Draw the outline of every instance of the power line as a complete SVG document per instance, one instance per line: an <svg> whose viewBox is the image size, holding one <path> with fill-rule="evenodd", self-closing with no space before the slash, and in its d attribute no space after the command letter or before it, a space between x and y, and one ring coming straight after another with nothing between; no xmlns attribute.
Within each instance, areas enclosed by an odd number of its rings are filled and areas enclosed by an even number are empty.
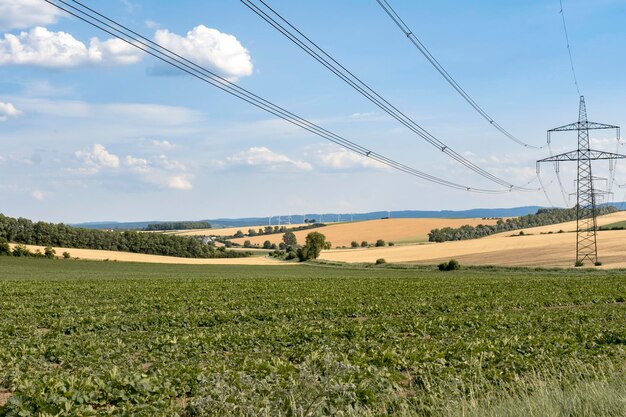
<svg viewBox="0 0 626 417"><path fill-rule="evenodd" d="M289 27L286 27L257 5L252 0L241 0L242 3L300 48L377 106L427 142L469 169L498 184L520 191L539 191L526 189L512 184L490 173L464 157L420 126L412 119L390 103L352 72L346 68L288 21L264 1L259 1L268 9L268 11Z"/></svg>
<svg viewBox="0 0 626 417"><path fill-rule="evenodd" d="M540 149L544 147L530 145L515 136L509 132L493 119L459 84L448 72L417 37L405 22L386 0L377 0L378 3L386 13L400 29L409 40L422 54L439 73L457 92L468 104L496 129L509 139L527 148Z"/></svg>
<svg viewBox="0 0 626 417"><path fill-rule="evenodd" d="M562 0L559 0L560 6L560 12L562 19L566 42L568 52L570 61L572 74L573 74L574 82L578 95L581 96L580 90L577 78L572 55L569 38L566 22Z"/></svg>
<svg viewBox="0 0 626 417"><path fill-rule="evenodd" d="M422 179L447 187L466 191L479 193L498 194L513 191L512 187L502 190L484 189L468 186L443 179L420 171L379 154L296 115L269 101L221 77L207 69L144 37L112 19L108 18L76 0L56 0L67 7L64 7L51 0L42 0L88 24L101 30L194 77L265 111L327 140L361 155L397 170ZM523 189L521 191L535 191Z"/></svg>

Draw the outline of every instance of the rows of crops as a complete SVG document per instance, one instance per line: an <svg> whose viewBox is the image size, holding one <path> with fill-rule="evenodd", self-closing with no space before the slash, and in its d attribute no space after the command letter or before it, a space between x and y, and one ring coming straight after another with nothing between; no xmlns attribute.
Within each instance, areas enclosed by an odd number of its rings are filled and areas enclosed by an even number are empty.
<svg viewBox="0 0 626 417"><path fill-rule="evenodd" d="M0 258L0 415L208 415L213 416L302 415L451 415L470 403L512 392L530 378L544 377L563 386L608 372L622 372L626 357L626 274L622 272L466 270L445 273L426 270L357 269L305 266L275 267L174 266Z"/></svg>

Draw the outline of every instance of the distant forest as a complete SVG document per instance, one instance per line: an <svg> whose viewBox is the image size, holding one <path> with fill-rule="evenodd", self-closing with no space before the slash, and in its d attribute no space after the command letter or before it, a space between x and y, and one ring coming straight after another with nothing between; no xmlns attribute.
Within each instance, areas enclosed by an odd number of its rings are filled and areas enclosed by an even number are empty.
<svg viewBox="0 0 626 417"><path fill-rule="evenodd" d="M195 238L161 234L126 231L122 232L77 228L62 224L55 224L43 222L36 222L23 218L16 219L0 214L0 237L14 243L70 248L106 250L180 257L187 258L233 258L250 256L246 253L230 251L205 244Z"/></svg>
<svg viewBox="0 0 626 417"><path fill-rule="evenodd" d="M162 223L148 224L145 230L148 231L155 231L178 230L204 229L209 229L212 227L211 224L205 221L187 221L185 222L166 222Z"/></svg>
<svg viewBox="0 0 626 417"><path fill-rule="evenodd" d="M433 229L429 234L429 241L434 242L439 242L474 239L501 232L516 230L527 228L554 224L576 220L576 208L566 209L552 208L554 209L539 209L536 214L531 214L505 220L498 220L497 224L493 225L479 225L475 226L465 225L458 228L453 228L447 227L439 229ZM597 215L603 215L612 213L618 211L617 207L609 206L597 208Z"/></svg>

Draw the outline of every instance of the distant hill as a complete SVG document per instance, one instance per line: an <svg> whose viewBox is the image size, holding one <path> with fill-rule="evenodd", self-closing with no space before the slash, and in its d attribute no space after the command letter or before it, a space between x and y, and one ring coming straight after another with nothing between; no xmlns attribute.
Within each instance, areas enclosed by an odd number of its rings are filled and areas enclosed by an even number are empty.
<svg viewBox="0 0 626 417"><path fill-rule="evenodd" d="M399 218L481 218L504 217L516 217L536 213L542 206L525 206L510 208L481 208L457 211L451 210L431 211L415 210L393 211L381 211L365 213L333 213L297 215L290 215L292 224L301 224L306 219L314 219L319 222L356 221L379 219L384 217ZM104 222L77 223L71 226L96 229L133 230L145 229L150 224L166 223L166 221L122 222ZM210 223L213 228L232 227L243 227L269 224L268 217L251 217L247 218L229 219L224 218L199 220ZM287 224L289 216L283 215L280 219L280 225ZM271 225L276 226L279 221L279 217L274 215L271 219ZM620 207L622 203L607 203L603 205L612 205Z"/></svg>

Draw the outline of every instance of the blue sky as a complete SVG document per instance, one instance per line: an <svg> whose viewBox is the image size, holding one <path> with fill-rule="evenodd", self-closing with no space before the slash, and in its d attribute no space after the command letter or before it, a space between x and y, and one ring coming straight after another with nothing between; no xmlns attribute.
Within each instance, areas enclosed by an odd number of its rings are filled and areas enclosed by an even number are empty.
<svg viewBox="0 0 626 417"><path fill-rule="evenodd" d="M199 219L204 218L283 215L292 213L422 209L457 209L549 204L542 192L495 195L473 194L446 188L382 167L282 121L201 82L173 71L89 26L55 11L42 0L0 1L0 213L42 220L70 222L105 220ZM421 171L476 187L498 188L447 158L384 113L290 43L238 1L189 1L91 0L87 4L152 39L156 39L261 96L358 143ZM530 143L543 145L547 129L575 121L579 99L573 85L557 0L515 2L446 0L429 2L389 1L440 62L489 114L512 133ZM525 184L535 177L535 160L548 156L548 151L523 149L494 130L463 101L397 29L375 1L267 1L330 54L432 134L475 163L514 184ZM624 57L626 1L568 1L564 3L577 75L593 121L624 125ZM565 204L548 166L542 176L554 205ZM592 134L593 147L616 151L616 142L608 132ZM576 148L575 135L554 137L555 153ZM564 186L572 193L574 167L562 167ZM626 183L626 166L618 166L616 184ZM609 175L605 165L598 164L597 175ZM616 188L615 200L623 200L623 191Z"/></svg>

